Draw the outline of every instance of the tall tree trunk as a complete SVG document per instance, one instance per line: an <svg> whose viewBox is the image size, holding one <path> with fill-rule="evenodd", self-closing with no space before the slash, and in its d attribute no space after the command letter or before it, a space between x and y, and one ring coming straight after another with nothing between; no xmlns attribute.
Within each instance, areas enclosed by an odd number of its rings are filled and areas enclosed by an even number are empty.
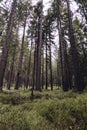
<svg viewBox="0 0 87 130"><path fill-rule="evenodd" d="M10 90L12 80L13 76L14 71L13 73L15 60L16 50L16 42L13 47L12 62L10 67L10 71L8 79L7 88L8 89ZM19 23L16 30L16 40L15 43L18 39L18 35L19 27Z"/></svg>
<svg viewBox="0 0 87 130"><path fill-rule="evenodd" d="M47 49L48 51L47 42L47 33L46 35L46 90L48 87L48 58Z"/></svg>
<svg viewBox="0 0 87 130"><path fill-rule="evenodd" d="M75 86L78 92L79 91L83 91L84 87L84 84L82 80L81 71L80 73L79 59L78 54L75 41L74 32L72 22L72 18L71 13L69 0L66 0L68 13L69 28L69 35L71 48L72 56L73 65L75 80Z"/></svg>
<svg viewBox="0 0 87 130"><path fill-rule="evenodd" d="M42 59L42 90L44 87L44 48L43 46L43 50Z"/></svg>
<svg viewBox="0 0 87 130"><path fill-rule="evenodd" d="M32 79L33 79L32 88L31 95L32 99L34 95L34 91L35 81L35 73L36 61L36 44L35 44L34 57L33 61L34 59L33 68Z"/></svg>
<svg viewBox="0 0 87 130"><path fill-rule="evenodd" d="M31 45L29 58L28 64L27 77L26 84L26 88L28 88L29 82L29 78L31 66L31 58L32 50L32 46L33 42L32 41L32 36L31 39Z"/></svg>
<svg viewBox="0 0 87 130"><path fill-rule="evenodd" d="M37 74L36 85L36 89L40 91L41 91L41 58L42 44L42 22L43 8L43 0L41 2L41 12L39 21L40 25L39 30L39 43L38 52L37 59L38 57L37 66L37 71L38 69Z"/></svg>
<svg viewBox="0 0 87 130"><path fill-rule="evenodd" d="M59 59L57 59L57 74L56 78L57 76L56 81L56 85L59 89L59 86L61 86L61 77L59 71L60 67L59 66ZM59 52L58 55L59 57Z"/></svg>
<svg viewBox="0 0 87 130"><path fill-rule="evenodd" d="M15 58L15 51L16 47L15 45L14 50L12 60L11 66L10 69L9 79L8 80L7 87L10 91L11 84L13 73L14 66Z"/></svg>
<svg viewBox="0 0 87 130"><path fill-rule="evenodd" d="M35 39L35 50L36 48L35 52L36 50L36 56L35 54L36 61L35 59L36 63L36 88L34 89L38 90L37 81L38 83L38 76L37 78L38 72L38 52L39 48L38 50L39 46L39 23L38 26L38 34L37 32L36 37L38 37L36 41Z"/></svg>
<svg viewBox="0 0 87 130"><path fill-rule="evenodd" d="M24 25L23 34L21 47L19 59L18 65L18 69L16 77L16 80L15 89L19 89L19 83L22 69L22 65L24 52L24 43L25 35L26 23L26 19L25 17Z"/></svg>
<svg viewBox="0 0 87 130"><path fill-rule="evenodd" d="M59 39L60 51L60 55L61 65L62 79L62 86L64 91L67 91L69 88L69 84L68 80L69 80L68 76L67 67L66 52L65 45L63 39L63 31L61 25L60 13L60 9L58 9L59 15L58 13L57 22L57 26L59 34Z"/></svg>
<svg viewBox="0 0 87 130"><path fill-rule="evenodd" d="M49 49L50 61L50 78L51 90L53 90L53 83L52 70L52 61L51 48L51 44L50 42Z"/></svg>
<svg viewBox="0 0 87 130"><path fill-rule="evenodd" d="M3 85L3 81L6 67L8 55L9 45L10 43L12 30L14 21L14 17L16 8L16 4L17 0L14 0L12 4L12 7L8 22L7 27L6 33L6 37L5 42L3 46L1 59L0 64L0 91L2 91Z"/></svg>

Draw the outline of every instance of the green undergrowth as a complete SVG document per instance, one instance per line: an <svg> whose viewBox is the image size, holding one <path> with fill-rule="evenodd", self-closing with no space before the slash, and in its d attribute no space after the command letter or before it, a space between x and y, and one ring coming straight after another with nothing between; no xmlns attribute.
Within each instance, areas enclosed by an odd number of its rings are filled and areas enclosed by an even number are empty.
<svg viewBox="0 0 87 130"><path fill-rule="evenodd" d="M31 99L30 94L31 93L30 90L23 90L13 91L15 90L7 91L6 90L2 93L0 93L0 130L87 130L87 93L85 92L82 94L78 94L71 91L67 92L63 92L62 90L58 90L56 89L52 91L49 90L41 92L34 92L34 97L35 98Z"/></svg>

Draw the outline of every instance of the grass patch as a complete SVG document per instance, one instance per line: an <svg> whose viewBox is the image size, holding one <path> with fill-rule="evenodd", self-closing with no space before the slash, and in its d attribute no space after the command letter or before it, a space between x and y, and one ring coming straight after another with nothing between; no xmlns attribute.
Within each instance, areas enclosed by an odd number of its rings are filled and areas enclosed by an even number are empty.
<svg viewBox="0 0 87 130"><path fill-rule="evenodd" d="M67 92L63 92L62 90L58 90L54 89L56 90L50 91L51 90L40 92L34 92L34 98L32 101L30 98L30 90L6 91L5 91L2 93L0 93L0 130L87 130L87 93L85 92L82 94L78 94L71 91Z"/></svg>

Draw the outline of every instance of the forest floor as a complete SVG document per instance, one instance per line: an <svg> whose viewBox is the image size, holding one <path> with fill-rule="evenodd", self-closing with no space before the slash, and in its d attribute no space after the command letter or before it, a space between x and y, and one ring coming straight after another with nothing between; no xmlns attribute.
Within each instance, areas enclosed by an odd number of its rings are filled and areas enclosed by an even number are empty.
<svg viewBox="0 0 87 130"><path fill-rule="evenodd" d="M48 90L44 90L43 92L34 92L34 98L32 101L30 97L31 93L31 91L29 90L9 90L11 91L6 90L5 89L3 93L0 93L0 130L87 130L87 93L86 91L81 94L75 93L71 91L65 92L64 92L60 89L56 89L52 91Z"/></svg>

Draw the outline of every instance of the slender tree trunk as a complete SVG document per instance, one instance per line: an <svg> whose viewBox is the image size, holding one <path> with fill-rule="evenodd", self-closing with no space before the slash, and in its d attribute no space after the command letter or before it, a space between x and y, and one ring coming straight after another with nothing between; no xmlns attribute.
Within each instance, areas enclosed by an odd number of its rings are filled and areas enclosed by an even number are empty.
<svg viewBox="0 0 87 130"><path fill-rule="evenodd" d="M6 67L8 55L9 45L10 43L12 30L14 21L14 17L16 8L16 4L17 0L14 0L12 4L12 7L8 22L7 27L6 33L6 37L5 42L3 46L1 59L0 64L0 91L2 91L3 85L3 81Z"/></svg>
<svg viewBox="0 0 87 130"><path fill-rule="evenodd" d="M32 86L31 96L33 99L34 94L34 90L35 82L35 73L36 61L36 44L35 44L34 57L34 59L33 70L32 77L33 81Z"/></svg>
<svg viewBox="0 0 87 130"><path fill-rule="evenodd" d="M68 12L68 16L69 26L69 35L71 48L72 56L73 65L75 80L75 86L78 92L79 91L83 91L84 87L83 80L82 82L82 78L80 70L79 61L78 54L75 41L74 32L72 22L72 18L70 9L70 5L69 0L66 0Z"/></svg>
<svg viewBox="0 0 87 130"><path fill-rule="evenodd" d="M12 61L10 69L9 79L8 80L7 87L10 91L11 84L13 73L14 66L15 56L15 52L16 46L14 49Z"/></svg>
<svg viewBox="0 0 87 130"><path fill-rule="evenodd" d="M37 71L38 69L37 74L36 87L37 90L41 91L41 58L42 44L42 17L43 13L42 15L43 11L43 0L41 2L42 9L41 7L41 11L40 18L39 24L40 22L39 35L39 43L38 52L37 59L38 57L37 67Z"/></svg>
<svg viewBox="0 0 87 130"><path fill-rule="evenodd" d="M47 49L48 51L47 44L47 34L46 37L46 91L48 87L48 58Z"/></svg>
<svg viewBox="0 0 87 130"><path fill-rule="evenodd" d="M62 75L62 86L64 91L67 91L69 88L69 84L68 80L69 80L68 78L67 67L66 63L67 64L66 62L65 51L65 49L64 44L62 40L63 36L62 38L61 34L59 34L60 38L59 37L60 41L59 40L60 44L60 51L61 61ZM60 33L62 33L61 31Z"/></svg>
<svg viewBox="0 0 87 130"><path fill-rule="evenodd" d="M43 46L43 50L42 59L42 90L44 87L44 48Z"/></svg>
<svg viewBox="0 0 87 130"><path fill-rule="evenodd" d="M16 77L16 80L15 89L19 89L19 83L22 69L22 65L24 52L24 43L25 35L26 23L26 19L25 17L24 25L23 34L22 41L20 54L19 58L18 69Z"/></svg>
<svg viewBox="0 0 87 130"><path fill-rule="evenodd" d="M56 78L57 76L56 83L56 84L59 90L59 87L61 84L60 76L59 71L59 62L57 58L57 74ZM59 55L59 54L58 53L58 55Z"/></svg>
<svg viewBox="0 0 87 130"><path fill-rule="evenodd" d="M38 82L38 77L37 76L38 75L38 51L39 49L38 48L39 48L39 24L38 24L38 36L37 37L38 37L38 39L37 40L35 40L36 54L35 56L36 57L36 60L35 61L36 61L36 90L38 90L37 82ZM37 35L37 34L36 34Z"/></svg>
<svg viewBox="0 0 87 130"><path fill-rule="evenodd" d="M50 61L50 78L51 90L53 90L53 83L52 70L52 61L51 48L51 44L50 42L49 49Z"/></svg>
<svg viewBox="0 0 87 130"><path fill-rule="evenodd" d="M16 43L15 43L13 47L12 62L10 67L10 71L7 85L7 89L11 90L10 89L13 76L13 72L15 60L16 50ZM19 25L19 23L16 30L16 41L15 42L17 41L18 37Z"/></svg>
<svg viewBox="0 0 87 130"><path fill-rule="evenodd" d="M68 76L67 67L66 54L65 45L63 39L63 31L61 27L61 23L60 14L60 9L58 9L59 14L58 15L57 22L57 26L59 34L59 39L60 51L60 55L61 65L62 79L62 86L64 91L67 91L69 88L69 84L68 79L69 81Z"/></svg>
<svg viewBox="0 0 87 130"><path fill-rule="evenodd" d="M31 66L31 59L32 47L32 43L33 45L32 41L32 37L31 40L31 45L29 58L28 65L27 78L26 84L26 88L28 88L29 82L29 78Z"/></svg>

